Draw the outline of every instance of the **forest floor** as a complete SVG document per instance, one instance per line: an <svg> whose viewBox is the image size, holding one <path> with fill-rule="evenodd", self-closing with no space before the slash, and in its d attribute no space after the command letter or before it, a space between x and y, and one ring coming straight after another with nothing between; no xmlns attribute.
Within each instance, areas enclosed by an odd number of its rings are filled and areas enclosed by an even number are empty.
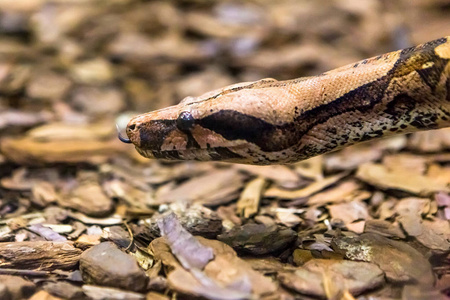
<svg viewBox="0 0 450 300"><path fill-rule="evenodd" d="M374 141L291 165L255 166L212 163L155 161L141 158L132 146L119 142L114 124L124 128L131 116L178 103L181 99L238 82L270 77L281 80L314 75L358 60L450 35L450 6L447 0L382 1L374 0L268 1L246 1L30 0L24 1L2 0L0 10L0 299L192 299L200 297L211 299L446 299L450 294L450 130L429 131Z"/></svg>

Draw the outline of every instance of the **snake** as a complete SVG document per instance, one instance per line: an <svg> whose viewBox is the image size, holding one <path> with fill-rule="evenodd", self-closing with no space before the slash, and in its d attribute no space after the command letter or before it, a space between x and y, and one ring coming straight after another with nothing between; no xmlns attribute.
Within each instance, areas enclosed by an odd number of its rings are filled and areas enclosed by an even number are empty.
<svg viewBox="0 0 450 300"><path fill-rule="evenodd" d="M416 46L366 59L314 76L282 81L269 78L251 82L242 82L211 91L197 97L186 97L177 105L138 115L130 120L126 128L127 137L118 136L122 142L134 144L138 153L147 158L174 160L220 161L260 165L293 163L369 140L404 133L450 127L450 36L441 38Z"/></svg>

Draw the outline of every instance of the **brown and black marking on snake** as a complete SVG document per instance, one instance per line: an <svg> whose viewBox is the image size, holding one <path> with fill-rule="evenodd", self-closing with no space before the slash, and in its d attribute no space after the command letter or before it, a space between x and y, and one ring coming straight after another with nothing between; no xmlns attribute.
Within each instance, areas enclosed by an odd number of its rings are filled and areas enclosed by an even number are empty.
<svg viewBox="0 0 450 300"><path fill-rule="evenodd" d="M175 159L221 160L259 164L292 162L341 148L351 144L398 133L449 126L450 112L450 43L448 38L442 38L422 45L369 59L313 77L281 82L273 80L264 80L252 83L235 85L204 97L193 98L176 106L136 117L128 123L127 134L141 154L148 157ZM325 94L317 97L313 88L328 84L344 87L345 93L334 98ZM360 83L352 87L346 82L336 82L334 74L343 74L342 78L347 79L356 76ZM435 51L441 44L445 47L439 54ZM183 115L192 119L180 120ZM355 76L352 69L360 71ZM289 97L288 101L283 102L283 97Z"/></svg>

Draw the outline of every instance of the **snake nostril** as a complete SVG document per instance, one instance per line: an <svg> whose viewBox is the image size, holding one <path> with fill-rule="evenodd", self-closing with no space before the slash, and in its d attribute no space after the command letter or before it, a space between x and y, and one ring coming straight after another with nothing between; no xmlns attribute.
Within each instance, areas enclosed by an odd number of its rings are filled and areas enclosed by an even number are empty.
<svg viewBox="0 0 450 300"><path fill-rule="evenodd" d="M136 126L137 125L133 124L129 126L129 129L133 131L134 129L135 131Z"/></svg>

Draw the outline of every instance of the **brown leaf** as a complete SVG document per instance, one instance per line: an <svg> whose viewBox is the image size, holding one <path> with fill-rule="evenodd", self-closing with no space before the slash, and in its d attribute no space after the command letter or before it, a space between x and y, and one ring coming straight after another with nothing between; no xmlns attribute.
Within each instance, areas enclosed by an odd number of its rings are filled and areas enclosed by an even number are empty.
<svg viewBox="0 0 450 300"><path fill-rule="evenodd" d="M313 259L306 262L303 267L299 268L294 272L281 272L278 277L282 284L303 294L319 297L325 297L328 299L334 299L339 292L343 292L346 288L352 295L357 295L381 285L384 281L384 275L381 269L374 264L362 262L356 262L344 260L335 260Z"/></svg>
<svg viewBox="0 0 450 300"><path fill-rule="evenodd" d="M332 218L342 220L345 224L349 224L357 220L365 220L369 218L369 214L368 211L367 206L364 202L352 201L352 202L337 204L328 206L329 211Z"/></svg>
<svg viewBox="0 0 450 300"><path fill-rule="evenodd" d="M317 181L311 184L304 188L296 190L286 190L275 187L272 187L266 190L264 194L265 197L274 197L284 199L295 199L307 197L312 195L324 189L329 186L334 184L344 177L349 174L345 172L337 175L332 176L322 179L324 180Z"/></svg>
<svg viewBox="0 0 450 300"><path fill-rule="evenodd" d="M195 177L170 190L158 195L156 200L158 204L180 201L190 203L195 202L202 203L206 205L216 205L228 202L234 198L243 185L243 176L236 169L228 169L220 170L220 169L201 176Z"/></svg>
<svg viewBox="0 0 450 300"><path fill-rule="evenodd" d="M312 206L315 205L320 206L329 203L335 203L351 201L356 195L358 190L361 186L354 181L345 181L320 193L314 195L309 198L307 203Z"/></svg>
<svg viewBox="0 0 450 300"><path fill-rule="evenodd" d="M266 166L242 165L236 165L235 168L261 177L274 182L279 186L289 188L293 188L298 187L301 181L297 173L290 168L286 166L278 165Z"/></svg>
<svg viewBox="0 0 450 300"><path fill-rule="evenodd" d="M450 188L444 184L437 182L432 178L424 175L412 174L410 172L402 170L390 170L382 165L369 163L360 166L356 176L360 179L381 189L395 189L405 191L413 194L426 196L434 192L445 191L450 191Z"/></svg>

